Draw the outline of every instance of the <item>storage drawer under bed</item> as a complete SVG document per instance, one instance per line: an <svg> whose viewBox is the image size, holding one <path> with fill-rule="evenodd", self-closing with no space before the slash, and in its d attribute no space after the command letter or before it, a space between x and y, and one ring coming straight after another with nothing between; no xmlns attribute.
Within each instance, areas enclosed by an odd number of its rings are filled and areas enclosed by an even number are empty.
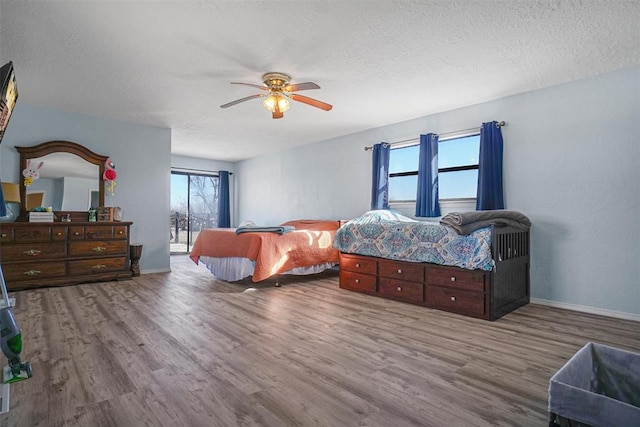
<svg viewBox="0 0 640 427"><path fill-rule="evenodd" d="M467 291L463 290L446 288L431 286L427 286L425 300L427 304L432 307L465 314L481 316L485 314L485 298L483 293Z"/></svg>
<svg viewBox="0 0 640 427"><path fill-rule="evenodd" d="M485 291L484 284L485 284L484 275L482 272L466 271L453 267L446 268L430 267L426 267L426 284L449 288L466 290L470 291L481 292Z"/></svg>
<svg viewBox="0 0 640 427"><path fill-rule="evenodd" d="M388 278L422 283L424 280L424 265L397 261L387 261L379 264L379 276Z"/></svg>
<svg viewBox="0 0 640 427"><path fill-rule="evenodd" d="M385 278L380 278L379 289L379 295L383 297L401 300L409 302L420 303L424 300L424 285L421 283L409 282Z"/></svg>
<svg viewBox="0 0 640 427"><path fill-rule="evenodd" d="M340 269L343 270L361 273L377 275L377 260L358 256L353 256L342 254L340 256Z"/></svg>
<svg viewBox="0 0 640 427"><path fill-rule="evenodd" d="M340 287L344 289L365 292L375 293L376 289L377 277L373 275L364 274L341 270L340 273Z"/></svg>

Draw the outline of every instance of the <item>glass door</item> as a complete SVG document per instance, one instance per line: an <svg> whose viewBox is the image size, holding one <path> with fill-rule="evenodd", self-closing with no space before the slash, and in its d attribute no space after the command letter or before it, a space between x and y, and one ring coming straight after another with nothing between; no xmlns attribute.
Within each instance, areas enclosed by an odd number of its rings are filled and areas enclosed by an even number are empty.
<svg viewBox="0 0 640 427"><path fill-rule="evenodd" d="M208 175L183 172L171 172L171 212L169 221L170 227L170 253L175 254L182 254L190 252L192 245L200 231L206 228L213 228L217 226L218 182L218 177L214 175Z"/></svg>

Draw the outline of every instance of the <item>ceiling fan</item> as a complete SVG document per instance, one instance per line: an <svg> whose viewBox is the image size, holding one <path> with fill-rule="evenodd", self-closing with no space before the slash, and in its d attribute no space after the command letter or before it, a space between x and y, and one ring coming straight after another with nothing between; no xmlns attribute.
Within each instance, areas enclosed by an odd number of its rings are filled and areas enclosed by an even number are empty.
<svg viewBox="0 0 640 427"><path fill-rule="evenodd" d="M289 75L277 72L271 72L262 75L263 85L238 82L231 82L231 84L236 84L249 86L257 88L263 91L263 93L253 95L230 102L221 106L221 108L227 108L246 101L257 98L265 98L262 103L266 109L272 112L272 119L278 119L284 117L284 112L288 110L290 105L289 99L299 102L327 111L332 110L332 105L323 102L315 99L294 93L298 91L316 89L321 89L316 83L310 82L291 84L289 83L291 79Z"/></svg>

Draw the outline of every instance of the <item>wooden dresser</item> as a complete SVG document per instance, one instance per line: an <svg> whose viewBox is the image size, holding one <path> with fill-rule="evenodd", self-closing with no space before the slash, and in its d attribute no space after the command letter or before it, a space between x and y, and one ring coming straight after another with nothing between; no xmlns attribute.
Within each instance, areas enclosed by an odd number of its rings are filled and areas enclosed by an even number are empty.
<svg viewBox="0 0 640 427"><path fill-rule="evenodd" d="M493 320L514 309L528 302L528 289L526 299L519 295L516 299L504 302L503 298L494 298L493 292L492 273L488 271L464 269L425 263L406 262L340 253L340 284L341 288L457 313L489 320Z"/></svg>
<svg viewBox="0 0 640 427"><path fill-rule="evenodd" d="M131 222L65 222L43 223L13 222L15 223L0 223L0 261L9 291L47 286L62 286L95 281L106 281L131 278L129 254L129 234Z"/></svg>

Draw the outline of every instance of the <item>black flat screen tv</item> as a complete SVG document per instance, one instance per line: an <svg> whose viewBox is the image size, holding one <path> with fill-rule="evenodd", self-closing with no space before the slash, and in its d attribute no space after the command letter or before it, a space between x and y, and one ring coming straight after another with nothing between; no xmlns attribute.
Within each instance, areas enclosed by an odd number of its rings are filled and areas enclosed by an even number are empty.
<svg viewBox="0 0 640 427"><path fill-rule="evenodd" d="M9 62L0 68L0 143L1 143L8 123L14 108L18 96L18 92L15 78L15 74L12 62Z"/></svg>

